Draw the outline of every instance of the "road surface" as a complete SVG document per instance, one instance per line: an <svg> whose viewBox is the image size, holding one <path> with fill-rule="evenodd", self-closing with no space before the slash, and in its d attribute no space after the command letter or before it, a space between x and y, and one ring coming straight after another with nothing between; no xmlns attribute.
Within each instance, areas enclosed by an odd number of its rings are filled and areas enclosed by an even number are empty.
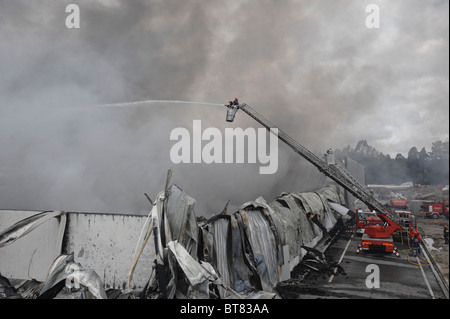
<svg viewBox="0 0 450 319"><path fill-rule="evenodd" d="M430 265L425 261L412 256L408 261L409 246L396 243L400 258L392 254L372 254L365 252L356 253L361 238L355 234L342 234L327 250L326 255L329 262L339 263L343 271L334 274L332 270L319 272L312 270L300 281L293 280L289 283L279 285L279 290L284 298L315 299L319 298L346 299L443 299L447 298Z"/></svg>

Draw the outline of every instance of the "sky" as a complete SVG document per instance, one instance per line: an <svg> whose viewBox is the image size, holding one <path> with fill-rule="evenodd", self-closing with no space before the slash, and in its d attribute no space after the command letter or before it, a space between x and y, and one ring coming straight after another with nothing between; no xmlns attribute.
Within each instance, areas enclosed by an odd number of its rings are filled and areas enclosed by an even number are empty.
<svg viewBox="0 0 450 319"><path fill-rule="evenodd" d="M199 214L209 215L221 211L228 200L232 208L261 195L269 200L284 191L295 192L313 189L323 184L325 179L311 165L280 143L278 154L278 172L261 176L258 164L174 164L169 155L175 142L170 139L171 130L182 127L192 132L194 120L201 120L203 128L214 127L223 132L226 127L259 128L259 124L240 111L234 123L225 122L225 109L216 105L237 97L265 116L311 151L320 154L329 148L341 149L348 145L354 147L359 140L365 140L379 151L392 157L399 153L405 156L413 146L431 151L432 142L449 140L449 1L429 0L318 0L314 1L298 0L183 0L70 0L0 0L0 209L21 209L144 213L149 207L144 191L154 198L164 187L167 170L172 167L174 173L172 181L197 200ZM371 3L379 7L379 28L369 28L366 22L374 12L365 10ZM68 28L67 21L72 22L72 11L65 12L70 3L79 7L79 28ZM198 103L125 103L149 100L202 102Z"/></svg>

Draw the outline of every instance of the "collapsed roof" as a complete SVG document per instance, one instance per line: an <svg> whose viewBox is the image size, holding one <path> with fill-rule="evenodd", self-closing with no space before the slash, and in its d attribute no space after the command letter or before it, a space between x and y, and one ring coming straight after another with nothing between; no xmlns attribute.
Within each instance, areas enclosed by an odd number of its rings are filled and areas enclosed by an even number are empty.
<svg viewBox="0 0 450 319"><path fill-rule="evenodd" d="M86 281L81 282L84 297L105 298L134 297L147 298L273 298L277 296L276 286L280 282L290 278L290 272L299 264L310 249L317 248L320 242L328 238L340 220L347 217L333 209L331 205L344 205L344 194L342 188L331 184L314 192L296 193L284 193L269 202L261 197L244 204L233 214L229 214L225 211L208 219L197 218L194 210L195 200L176 185L172 185L158 195L144 224L136 248L133 262L128 274L124 287L117 289L108 289L98 275L92 273L100 269L86 269L74 260L74 252L66 250L74 246L69 243L61 250L66 253L57 259L50 269L47 278L44 282L35 282L40 288L30 289L24 298L55 297L64 285L58 284L69 279L74 279L73 268L78 271L77 275ZM152 245L153 263L152 272L147 274L148 281L144 288L136 292L132 287L133 274L142 251L145 245ZM13 244L24 232L20 230L30 227L24 219L0 233L0 246ZM46 213L30 219L35 225L37 219L53 217L62 214ZM3 291L11 291L11 285L4 284ZM81 289L72 285L68 292ZM2 285L0 280L0 298L2 295ZM15 290L16 295L20 294L20 290Z"/></svg>

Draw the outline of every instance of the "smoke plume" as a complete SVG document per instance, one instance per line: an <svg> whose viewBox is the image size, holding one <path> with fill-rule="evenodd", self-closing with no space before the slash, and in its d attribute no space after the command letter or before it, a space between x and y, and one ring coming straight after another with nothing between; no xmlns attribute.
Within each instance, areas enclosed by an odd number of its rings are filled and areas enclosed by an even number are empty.
<svg viewBox="0 0 450 319"><path fill-rule="evenodd" d="M284 191L295 192L314 189L325 181L314 167L280 143L278 173L271 175L258 175L258 164L173 164L170 160L170 132L177 127L192 128L193 119L200 119L204 128L260 127L241 111L232 124L225 122L225 108L204 104L137 103L122 107L97 107L117 103L153 100L174 100L221 104L237 97L259 111L306 147L319 154L330 147L337 148L365 139L384 153L405 152L413 145L427 145L438 139L448 139L448 58L448 2L422 1L312 1L284 0L237 1L161 0L108 1L0 0L0 205L2 209L21 209L142 213L150 208L143 192L154 196L163 189L167 170L174 169L172 181L196 199L198 214L219 213L229 199L232 209L260 195L270 199ZM365 6L376 2L382 9L381 29L367 30ZM66 29L66 7L71 2L80 6L80 29ZM442 126L428 125L426 134L417 131L437 116L443 120Z"/></svg>

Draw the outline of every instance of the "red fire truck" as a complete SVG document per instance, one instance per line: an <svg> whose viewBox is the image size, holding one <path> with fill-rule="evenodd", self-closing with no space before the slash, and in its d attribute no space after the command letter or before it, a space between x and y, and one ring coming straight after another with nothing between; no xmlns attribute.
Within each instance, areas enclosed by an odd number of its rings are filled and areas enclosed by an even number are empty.
<svg viewBox="0 0 450 319"><path fill-rule="evenodd" d="M398 221L396 222L385 214L378 214L374 212L370 212L361 210L356 210L356 218L357 232L362 233L361 243L356 252L357 253L364 251L376 253L392 253L399 257L401 257L397 249L394 245L394 238L397 239L402 237L406 240L413 235L417 233L417 225L414 217L412 213L407 211L397 211L390 214Z"/></svg>
<svg viewBox="0 0 450 319"><path fill-rule="evenodd" d="M440 202L432 201L430 201L426 202L421 205L421 210L425 213L425 217L430 218L436 219L440 217L441 216L445 216L448 220L449 218L449 200L444 200Z"/></svg>
<svg viewBox="0 0 450 319"><path fill-rule="evenodd" d="M391 207L391 210L407 210L408 208L408 201L405 199L390 199L390 201L389 203Z"/></svg>

